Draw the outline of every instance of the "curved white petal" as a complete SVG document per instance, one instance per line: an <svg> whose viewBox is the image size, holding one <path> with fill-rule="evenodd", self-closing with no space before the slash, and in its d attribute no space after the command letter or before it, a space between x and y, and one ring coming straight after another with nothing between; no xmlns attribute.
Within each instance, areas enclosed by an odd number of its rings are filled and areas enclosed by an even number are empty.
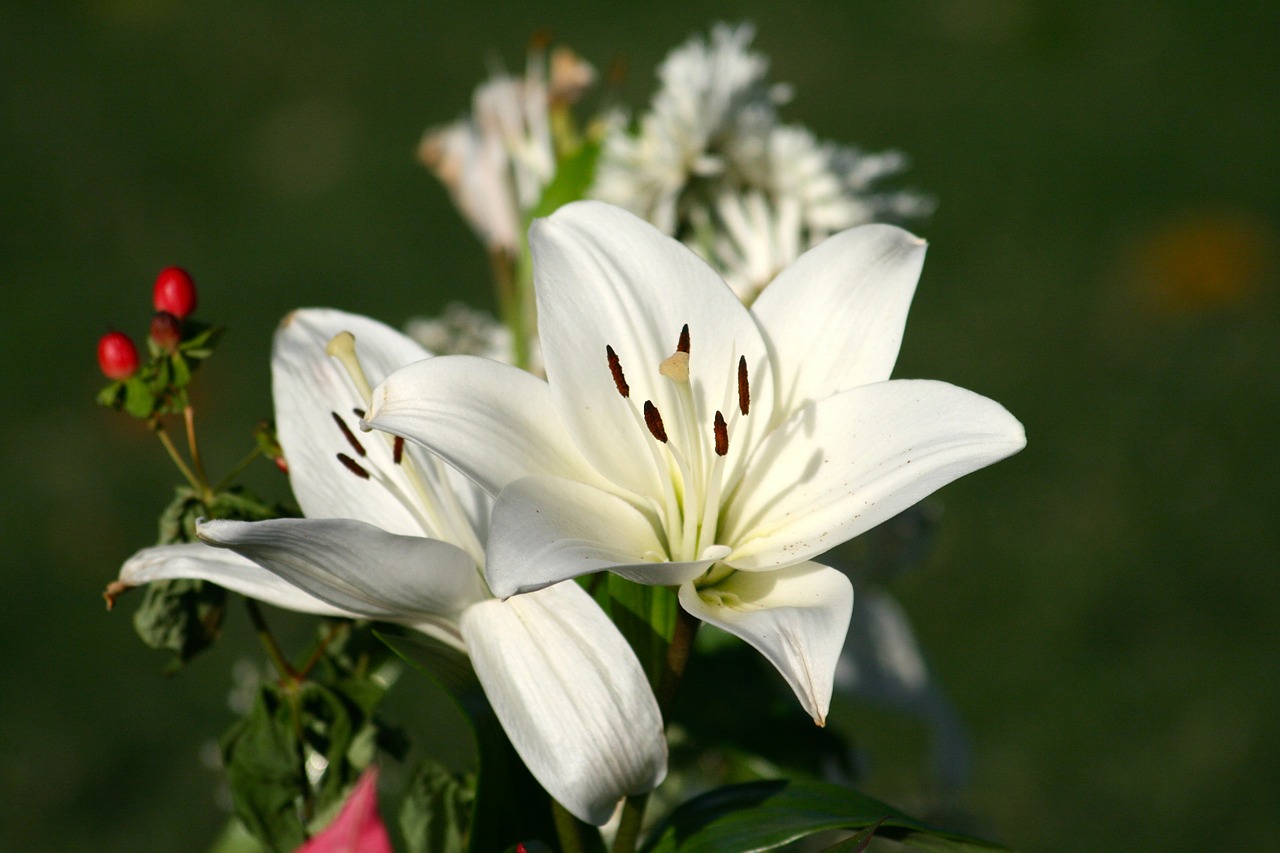
<svg viewBox="0 0 1280 853"><path fill-rule="evenodd" d="M273 390L277 431L288 464L292 489L304 514L310 518L349 517L376 525L391 532L409 535L423 533L422 524L391 491L375 481L361 479L338 460L338 453L347 455L367 469L393 472L390 476L403 481L404 475L392 461L392 450L386 436L362 434L357 424L367 404L337 360L326 354L326 346L336 334L349 330L356 338L356 352L371 384L376 384L400 366L429 357L429 353L406 336L369 318L330 309L302 309L289 314L281 323L274 339L272 359ZM334 420L341 419L350 438Z"/></svg>
<svg viewBox="0 0 1280 853"><path fill-rule="evenodd" d="M745 307L710 267L685 246L628 212L599 202L578 202L564 206L549 218L535 221L530 230L541 338L549 383L568 432L594 466L613 482L640 495L659 495L665 471L655 466L641 411L646 400L652 401L664 418L671 441L690 457L698 454L689 446L696 442L710 451L713 419L718 409L728 418L737 402L738 358L746 356L753 408L763 414L745 420L734 433L728 464L731 472L752 442L750 432L766 427L772 408L772 380L763 339ZM658 373L660 363L674 353L684 324L690 329L689 374L695 409L688 418L676 383ZM605 349L612 346L630 390L629 401L620 397Z"/></svg>
<svg viewBox="0 0 1280 853"><path fill-rule="evenodd" d="M150 547L138 551L123 564L117 582L123 586L134 587L157 581L180 579L206 580L243 595L287 610L329 616L355 617L354 613L321 600L238 554L201 543L188 543Z"/></svg>
<svg viewBox="0 0 1280 853"><path fill-rule="evenodd" d="M554 477L528 477L506 487L495 504L492 529L487 548L486 576L494 595L505 597L605 569L637 582L652 585L675 585L693 579L730 552L723 546L707 552L700 561L670 563L650 517L624 500L585 484Z"/></svg>
<svg viewBox="0 0 1280 853"><path fill-rule="evenodd" d="M494 496L508 483L523 476L546 474L570 476L589 482L602 482L562 427L546 382L518 368L474 356L456 355L417 362L392 374L374 390L372 407L365 421L370 426L411 440L431 450L470 477Z"/></svg>
<svg viewBox="0 0 1280 853"><path fill-rule="evenodd" d="M696 590L692 583L682 586L678 595L682 606L691 614L745 640L774 664L818 725L824 725L832 692L834 675L850 621L854 597L852 584L843 573L816 563L808 562L769 572L736 572L712 586Z"/></svg>
<svg viewBox="0 0 1280 853"><path fill-rule="evenodd" d="M200 524L197 533L207 543L235 551L332 605L369 617L413 622L427 617L454 622L465 607L488 596L473 560L462 550L450 544L417 536L398 536L359 521L344 519L280 519L256 522L210 521Z"/></svg>
<svg viewBox="0 0 1280 853"><path fill-rule="evenodd" d="M651 791L666 774L666 745L660 712L638 660L622 636L586 592L571 581L504 601L491 599L469 607L461 617L462 634L482 686L518 754L541 785L576 817L597 826L607 822L620 798Z"/></svg>
<svg viewBox="0 0 1280 853"><path fill-rule="evenodd" d="M897 357L910 304L923 263L927 244L907 231L890 225L869 224L842 232L818 244L782 271L751 307L770 346L776 373L779 416L790 415L806 402L820 400L846 389L888 379Z"/></svg>
<svg viewBox="0 0 1280 853"><path fill-rule="evenodd" d="M726 535L736 548L726 562L738 569L755 570L791 564L819 554L879 524L957 478L1013 454L1026 444L1022 425L997 402L946 383L923 380L894 380L851 389L803 408L769 435L749 462L748 471L726 513Z"/></svg>

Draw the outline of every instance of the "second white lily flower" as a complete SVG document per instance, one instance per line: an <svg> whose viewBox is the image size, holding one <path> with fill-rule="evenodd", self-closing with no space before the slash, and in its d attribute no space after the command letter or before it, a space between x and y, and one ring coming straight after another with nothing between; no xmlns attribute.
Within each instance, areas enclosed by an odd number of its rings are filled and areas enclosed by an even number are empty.
<svg viewBox="0 0 1280 853"><path fill-rule="evenodd" d="M123 586L179 577L204 578L254 598L304 612L374 618L408 625L467 653L498 719L534 777L574 815L597 826L608 820L621 797L650 791L666 774L666 745L660 713L641 666L623 637L586 592L573 582L548 586L535 595L501 602L489 593L481 573L492 499L431 455L388 435L360 435L357 425L368 405L369 383L430 354L402 334L365 317L310 308L287 317L276 336L272 362L277 425L296 499L307 518L255 522L209 521L198 526L202 543L144 549L126 563L119 578Z"/></svg>
<svg viewBox="0 0 1280 853"><path fill-rule="evenodd" d="M840 233L804 255L779 275L749 311L703 260L630 213L597 202L580 202L534 224L530 236L547 383L504 364L462 356L432 359L400 370L374 391L368 424L427 446L497 497L488 544L487 579L496 596L532 591L586 573L607 570L644 584L677 585L684 610L749 642L778 668L814 720L823 724L854 598L846 576L811 559L880 523L952 480L1018 451L1025 443L1022 426L998 403L943 382L889 380L923 258L924 243L897 227L871 225Z"/></svg>

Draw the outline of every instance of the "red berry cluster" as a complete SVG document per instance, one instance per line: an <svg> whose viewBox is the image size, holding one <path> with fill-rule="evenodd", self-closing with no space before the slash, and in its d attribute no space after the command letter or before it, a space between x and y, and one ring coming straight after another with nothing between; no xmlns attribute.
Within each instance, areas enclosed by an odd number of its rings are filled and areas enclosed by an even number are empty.
<svg viewBox="0 0 1280 853"><path fill-rule="evenodd" d="M178 267L167 267L158 274L153 290L153 301L156 312L150 324L149 338L162 352L175 353L182 339L182 321L194 312L197 305L197 292L195 284L189 273ZM115 382L128 379L136 373L141 364L138 349L126 334L111 330L98 341L98 363L104 375Z"/></svg>

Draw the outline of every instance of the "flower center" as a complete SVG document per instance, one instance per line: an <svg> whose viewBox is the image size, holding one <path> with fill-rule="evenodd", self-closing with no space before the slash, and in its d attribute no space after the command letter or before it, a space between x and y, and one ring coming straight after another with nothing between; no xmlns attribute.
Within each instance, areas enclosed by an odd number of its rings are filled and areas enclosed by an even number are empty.
<svg viewBox="0 0 1280 853"><path fill-rule="evenodd" d="M653 441L648 444L664 493L655 503L667 541L670 560L692 561L716 542L722 498L725 492L725 461L731 446L731 435L739 421L750 414L750 386L745 355L739 358L736 375L725 389L725 401L735 401L728 418L718 408L708 424L702 421L690 376L691 345L689 326L683 325L674 352L657 365L658 374L673 384L674 395L664 405L675 406L665 415L650 398L637 408L617 353L611 345L606 346L606 359L616 390Z"/></svg>
<svg viewBox="0 0 1280 853"><path fill-rule="evenodd" d="M342 451L336 454L338 461L357 478L377 483L396 499L419 524L427 537L457 545L466 550L481 567L484 560L483 547L449 480L443 462L428 454L406 454L404 438L379 432L386 446L374 452L366 448L340 414L331 411L331 417L354 456ZM371 405L372 387L355 351L355 337L349 332L342 332L330 340L325 353L335 358L344 369L366 407ZM371 432L362 425L367 409L354 408L352 412L362 430Z"/></svg>

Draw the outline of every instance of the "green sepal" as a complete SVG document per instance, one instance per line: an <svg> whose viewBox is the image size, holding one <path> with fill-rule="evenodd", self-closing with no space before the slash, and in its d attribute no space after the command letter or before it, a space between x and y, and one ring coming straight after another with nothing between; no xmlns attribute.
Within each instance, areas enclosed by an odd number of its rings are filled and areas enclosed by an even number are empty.
<svg viewBox="0 0 1280 853"><path fill-rule="evenodd" d="M149 418L158 406L157 396L149 382L144 378L144 374L141 372L126 380L123 384L124 395L123 402L124 411L134 417L141 419Z"/></svg>
<svg viewBox="0 0 1280 853"><path fill-rule="evenodd" d="M434 761L427 759L421 762L406 788L399 815L399 824L409 853L465 853L476 793L476 780L474 774L456 774Z"/></svg>
<svg viewBox="0 0 1280 853"><path fill-rule="evenodd" d="M184 327L184 337L178 346L178 351L190 359L199 361L209 357L225 331L225 327L188 322Z"/></svg>
<svg viewBox="0 0 1280 853"><path fill-rule="evenodd" d="M713 790L679 806L654 832L643 849L646 853L754 853L773 849L820 832L836 830L859 831L878 826L876 836L895 840L914 848L939 853L974 853L1009 850L1003 846L967 835L946 830L912 818L886 804L841 786L818 782L778 780L728 786Z"/></svg>
<svg viewBox="0 0 1280 853"><path fill-rule="evenodd" d="M533 778L510 744L481 687L468 658L460 652L417 633L393 626L380 625L375 633L407 663L439 684L465 716L472 730L479 762L475 797L466 849L471 853L487 853L534 839L555 837L550 797Z"/></svg>

